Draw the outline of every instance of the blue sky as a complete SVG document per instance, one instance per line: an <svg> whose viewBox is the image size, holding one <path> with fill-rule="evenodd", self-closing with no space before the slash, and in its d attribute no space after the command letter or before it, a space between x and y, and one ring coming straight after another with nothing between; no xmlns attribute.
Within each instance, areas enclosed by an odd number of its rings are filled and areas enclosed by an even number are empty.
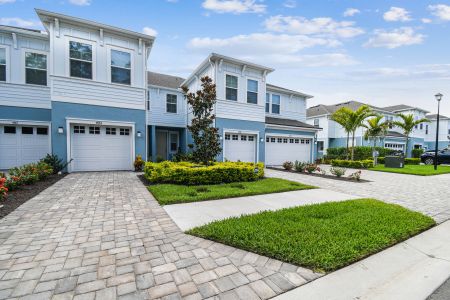
<svg viewBox="0 0 450 300"><path fill-rule="evenodd" d="M144 1L80 0L0 0L0 23L10 25L41 28L33 8L40 8L67 14L137 31L155 34L157 38L148 63L151 70L175 75L186 76L212 51L266 65L277 69L269 76L269 82L314 95L308 105L329 104L350 100L357 100L380 106L392 105L401 103L423 107L435 113L436 103L433 95L438 92L443 93L442 112L450 116L450 0L426 1L381 1L317 0L313 1L297 0L264 1L242 0L148 0Z"/></svg>

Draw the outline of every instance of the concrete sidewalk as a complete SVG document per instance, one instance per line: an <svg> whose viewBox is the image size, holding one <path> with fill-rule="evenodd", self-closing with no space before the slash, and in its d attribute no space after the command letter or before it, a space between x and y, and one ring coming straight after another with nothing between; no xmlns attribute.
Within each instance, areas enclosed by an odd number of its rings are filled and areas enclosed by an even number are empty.
<svg viewBox="0 0 450 300"><path fill-rule="evenodd" d="M320 203L361 198L350 195L325 189L312 189L310 190L304 190L251 196L218 200L205 201L182 204L167 205L163 207L168 214L183 231L206 224L210 222L244 214L251 214L269 210L277 210L285 208Z"/></svg>
<svg viewBox="0 0 450 300"><path fill-rule="evenodd" d="M368 299L396 299L421 300L425 299L437 289L450 275L450 220L441 225L388 249L365 259L348 267L339 270L303 286L290 291L275 298L279 300L298 299L325 299L329 300Z"/></svg>

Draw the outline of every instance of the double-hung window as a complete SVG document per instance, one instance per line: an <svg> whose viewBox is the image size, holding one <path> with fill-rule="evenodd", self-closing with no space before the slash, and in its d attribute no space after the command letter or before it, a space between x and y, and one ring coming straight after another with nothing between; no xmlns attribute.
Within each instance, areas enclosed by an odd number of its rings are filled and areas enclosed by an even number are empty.
<svg viewBox="0 0 450 300"><path fill-rule="evenodd" d="M116 83L130 85L131 83L131 53L115 50L111 50L111 82Z"/></svg>
<svg viewBox="0 0 450 300"><path fill-rule="evenodd" d="M314 119L314 126L319 126L319 119L315 118L317 119Z"/></svg>
<svg viewBox="0 0 450 300"><path fill-rule="evenodd" d="M238 77L236 76L226 74L226 100L230 100L237 101L238 89Z"/></svg>
<svg viewBox="0 0 450 300"><path fill-rule="evenodd" d="M25 79L27 84L43 85L47 85L47 56L44 54L35 53L29 52L25 52Z"/></svg>
<svg viewBox="0 0 450 300"><path fill-rule="evenodd" d="M272 114L280 114L280 95L278 95L272 94Z"/></svg>
<svg viewBox="0 0 450 300"><path fill-rule="evenodd" d="M166 99L166 111L169 113L177 113L177 95L171 94L167 94Z"/></svg>
<svg viewBox="0 0 450 300"><path fill-rule="evenodd" d="M70 68L70 76L75 77L89 79L93 79L92 53L92 45L74 41L70 41L69 44Z"/></svg>
<svg viewBox="0 0 450 300"><path fill-rule="evenodd" d="M0 48L0 81L6 81L6 48Z"/></svg>
<svg viewBox="0 0 450 300"><path fill-rule="evenodd" d="M247 81L247 103L256 104L257 104L258 96L258 81L249 79Z"/></svg>
<svg viewBox="0 0 450 300"><path fill-rule="evenodd" d="M270 94L268 93L266 93L266 97L265 108L266 113L270 113Z"/></svg>

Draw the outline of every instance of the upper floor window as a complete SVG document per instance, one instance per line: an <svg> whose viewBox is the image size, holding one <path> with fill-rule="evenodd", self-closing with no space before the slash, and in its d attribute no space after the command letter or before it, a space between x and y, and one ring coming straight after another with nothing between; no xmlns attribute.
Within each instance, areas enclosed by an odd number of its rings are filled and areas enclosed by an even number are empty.
<svg viewBox="0 0 450 300"><path fill-rule="evenodd" d="M44 54L35 53L29 52L25 52L25 82L28 84L47 85L47 56Z"/></svg>
<svg viewBox="0 0 450 300"><path fill-rule="evenodd" d="M70 60L70 76L73 77L92 79L92 73L93 69L92 64L92 45L86 44L79 42L71 41L69 42L70 54L69 52Z"/></svg>
<svg viewBox="0 0 450 300"><path fill-rule="evenodd" d="M314 119L314 126L319 126L319 119Z"/></svg>
<svg viewBox="0 0 450 300"><path fill-rule="evenodd" d="M247 103L257 104L258 94L258 81L249 79L247 81Z"/></svg>
<svg viewBox="0 0 450 300"><path fill-rule="evenodd" d="M166 99L166 111L170 113L177 113L177 95L171 94L167 94Z"/></svg>
<svg viewBox="0 0 450 300"><path fill-rule="evenodd" d="M425 134L428 134L429 128L429 126L427 125L425 125ZM450 131L449 129L449 133L450 135Z"/></svg>
<svg viewBox="0 0 450 300"><path fill-rule="evenodd" d="M272 94L272 114L280 114L280 95L278 95Z"/></svg>
<svg viewBox="0 0 450 300"><path fill-rule="evenodd" d="M423 123L421 123L420 126L420 130L424 129L423 128Z"/></svg>
<svg viewBox="0 0 450 300"><path fill-rule="evenodd" d="M268 93L266 93L266 97L265 108L266 113L269 113L270 111L270 94Z"/></svg>
<svg viewBox="0 0 450 300"><path fill-rule="evenodd" d="M238 77L230 75L226 75L226 100L230 100L237 101L238 87Z"/></svg>
<svg viewBox="0 0 450 300"><path fill-rule="evenodd" d="M131 54L129 53L116 50L111 50L111 82L115 83L131 85Z"/></svg>
<svg viewBox="0 0 450 300"><path fill-rule="evenodd" d="M4 48L0 48L0 81L6 81L6 49Z"/></svg>

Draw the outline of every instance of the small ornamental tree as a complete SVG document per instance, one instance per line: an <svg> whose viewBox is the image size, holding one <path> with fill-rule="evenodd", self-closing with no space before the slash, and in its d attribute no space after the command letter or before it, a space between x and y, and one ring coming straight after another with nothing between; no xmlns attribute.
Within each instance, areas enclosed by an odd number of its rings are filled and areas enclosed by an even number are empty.
<svg viewBox="0 0 450 300"><path fill-rule="evenodd" d="M190 125L187 126L192 135L194 141L193 156L193 160L200 163L207 164L215 159L215 158L221 151L219 139L218 129L213 126L215 116L213 113L214 105L216 102L216 85L212 83L212 79L207 76L201 78L202 88L195 93L189 92L188 87L183 87L183 89L187 102L192 109L193 118Z"/></svg>

